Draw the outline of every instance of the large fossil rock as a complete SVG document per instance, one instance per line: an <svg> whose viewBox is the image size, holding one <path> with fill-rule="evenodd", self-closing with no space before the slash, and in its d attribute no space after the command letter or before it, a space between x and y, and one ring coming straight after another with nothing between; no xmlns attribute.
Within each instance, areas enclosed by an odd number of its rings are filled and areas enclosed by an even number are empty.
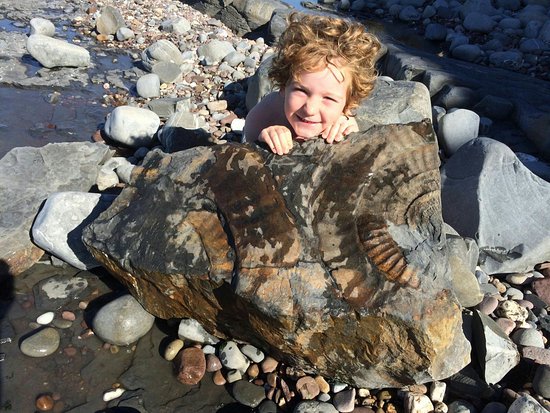
<svg viewBox="0 0 550 413"><path fill-rule="evenodd" d="M148 311L161 318L190 317L198 320L211 334L248 341L287 363L362 387L377 388L442 379L456 372L469 362L469 346L461 330L461 311L452 292L442 227L437 149L430 123L419 123L379 126L330 146L320 139L296 145L289 156L276 156L262 148L238 144L195 148L169 155L152 150L141 169L134 173L131 185L122 192L109 209L85 230L83 239L96 258L121 280Z"/></svg>

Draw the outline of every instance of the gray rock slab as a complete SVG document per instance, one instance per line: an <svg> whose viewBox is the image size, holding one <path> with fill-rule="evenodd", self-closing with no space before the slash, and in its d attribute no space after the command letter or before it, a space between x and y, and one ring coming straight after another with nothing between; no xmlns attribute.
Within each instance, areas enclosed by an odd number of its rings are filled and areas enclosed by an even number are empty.
<svg viewBox="0 0 550 413"><path fill-rule="evenodd" d="M161 143L165 151L169 153L190 148L199 145L208 145L210 134L204 129L202 129L203 124L196 114L184 111L180 111L174 113L167 121L158 136Z"/></svg>
<svg viewBox="0 0 550 413"><path fill-rule="evenodd" d="M93 258L81 241L82 228L90 223L113 202L114 196L80 192L58 192L49 196L34 222L32 229L32 237L36 245L75 267L83 270L100 266L98 262Z"/></svg>
<svg viewBox="0 0 550 413"><path fill-rule="evenodd" d="M92 323L94 333L106 342L117 345L125 346L135 342L149 331L153 325L155 317L147 312L132 295L124 295L112 301L101 308L95 316Z"/></svg>
<svg viewBox="0 0 550 413"><path fill-rule="evenodd" d="M357 110L357 121L360 130L365 130L374 125L383 125L397 123L404 124L425 119L432 120L432 113L430 95L428 90L422 83L411 81L390 81L377 79L374 89L369 97L361 102Z"/></svg>
<svg viewBox="0 0 550 413"><path fill-rule="evenodd" d="M136 148L143 146L152 146L154 142L154 136L160 125L160 119L157 114L152 111L141 108L129 106L118 106L109 114L104 127L104 131L110 139L128 146Z"/></svg>
<svg viewBox="0 0 550 413"><path fill-rule="evenodd" d="M55 143L39 148L21 147L12 150L0 160L0 197L2 201L0 208L0 259L6 261L13 273L19 273L30 267L42 255L42 251L35 247L30 238L30 232L33 221L43 201L53 193L61 191L87 191L95 184L100 164L111 156L110 150L106 145L94 143Z"/></svg>
<svg viewBox="0 0 550 413"><path fill-rule="evenodd" d="M39 34L29 36L26 46L29 53L42 65L47 68L60 67L88 67L90 64L90 54L85 48L68 42Z"/></svg>
<svg viewBox="0 0 550 413"><path fill-rule="evenodd" d="M157 74L162 84L163 83L172 83L180 81L183 73L180 65L178 64L166 61L163 61L156 63L152 66L151 70L153 74Z"/></svg>
<svg viewBox="0 0 550 413"><path fill-rule="evenodd" d="M499 381L514 367L520 362L520 355L514 343L503 333L501 329L491 318L476 310L474 313L474 321L473 325L474 341L473 348L481 367L485 380L489 384L493 384Z"/></svg>
<svg viewBox="0 0 550 413"><path fill-rule="evenodd" d="M489 274L500 272L518 272L531 269L534 265L547 259L550 241L550 237L546 229L550 218L550 213L546 207L550 199L550 184L530 172L507 146L489 138L478 138L462 146L448 161L442 168L442 200L444 220L454 228L460 235L476 239L480 249L480 267Z"/></svg>

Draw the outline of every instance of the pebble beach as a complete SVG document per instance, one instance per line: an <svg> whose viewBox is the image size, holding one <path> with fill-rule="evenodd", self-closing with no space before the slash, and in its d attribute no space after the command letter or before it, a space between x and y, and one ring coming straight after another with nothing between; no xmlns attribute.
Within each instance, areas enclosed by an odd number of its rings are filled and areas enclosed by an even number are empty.
<svg viewBox="0 0 550 413"><path fill-rule="evenodd" d="M550 263L542 260L527 271L489 274L477 265L472 273L475 287L460 292L465 333L476 353L487 355L446 380L394 388L371 389L359 388L284 364L250 344L210 336L194 319L160 320L145 311L126 289L103 268L77 269L80 263L58 258L60 254L45 253L39 262L19 275L0 278L0 411L105 412L212 412L501 413L550 412L550 314ZM154 138L157 146L178 149L167 125L206 131L209 145L240 141L247 110L248 80L274 51L267 38L259 36L240 37L219 20L202 13L182 2L168 1L160 4L137 0L107 3L94 1L58 2L51 6L67 19L62 27L47 15L31 15L30 10L9 10L0 2L2 17L16 21L29 35L51 30L50 19L59 36L91 52L90 75L79 87L99 90L92 102L105 116L102 122L80 131L74 140L106 143L117 155L101 167L96 184L97 193L116 196L129 181L131 171L146 155ZM453 2L396 1L389 5L359 0L326 5L322 8L365 18L394 19L430 41L446 41L443 56L509 71L547 82L550 53L550 7L542 1L526 5L518 1L477 2L477 15L469 18L453 12ZM482 120L473 136L448 134L441 156L444 161L452 156L457 139L475 138L488 123ZM4 72L2 81L12 85L23 84L32 76L52 83L56 71L41 67L35 76L26 75L15 81ZM533 163L544 156L517 129L522 139L517 145ZM51 104L67 100L64 90L49 83ZM151 139L140 141L122 121L129 119ZM62 69L58 74L77 84L82 81L77 69ZM159 59L160 54L175 52L178 62L170 64ZM109 60L108 70L97 71L99 58ZM122 18L124 27L108 28ZM542 162L539 169L544 178L546 164ZM36 60L49 58L36 51ZM474 327L482 324L483 336ZM481 118L492 120L480 109Z"/></svg>

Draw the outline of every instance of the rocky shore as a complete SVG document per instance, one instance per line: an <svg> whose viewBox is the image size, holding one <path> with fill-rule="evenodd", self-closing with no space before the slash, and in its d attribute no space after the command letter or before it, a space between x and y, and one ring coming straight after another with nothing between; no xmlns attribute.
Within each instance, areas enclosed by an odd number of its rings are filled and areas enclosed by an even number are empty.
<svg viewBox="0 0 550 413"><path fill-rule="evenodd" d="M287 8L271 1L268 20L237 2L230 2L225 13L204 2L193 7L175 0L152 6L145 1L129 0L110 4L94 2L23 2L15 9L0 3L3 17L17 22L25 31L0 32L6 55L0 74L1 83L18 86L60 88L76 82L103 90L100 103L108 115L103 124L80 135L93 135L94 143L65 143L36 148L16 148L0 160L0 194L3 200L1 235L1 409L14 411L99 412L278 412L369 412L444 413L543 412L550 409L549 291L548 218L546 207L550 194L547 134L550 88L548 84L549 8L543 1L454 1L339 2L336 9L359 16L391 17L416 24L427 40L448 41L450 55L459 62L415 51L380 34L389 52L380 61L380 78L372 97L359 108L357 115L361 128L433 120L440 148L443 215L451 263L453 291L462 307L463 331L472 348L472 362L452 376L429 382L384 388L359 388L283 362L249 343L213 336L192 318L156 318L143 308L147 289L140 290L141 304L91 256L81 241L82 229L108 208L123 188L132 185L145 160L200 145L212 147L239 141L247 110L271 88L264 73L272 50L268 43L277 33ZM241 38L242 31L268 25L265 37ZM115 62L123 56L131 58L131 68L118 69ZM32 58L44 67L33 73L24 63ZM105 57L116 65L105 71L97 70Z"/></svg>

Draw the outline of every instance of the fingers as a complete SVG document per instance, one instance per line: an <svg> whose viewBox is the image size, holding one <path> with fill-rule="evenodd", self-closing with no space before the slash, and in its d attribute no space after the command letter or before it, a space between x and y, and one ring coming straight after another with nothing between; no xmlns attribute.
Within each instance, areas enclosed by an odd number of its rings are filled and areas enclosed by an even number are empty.
<svg viewBox="0 0 550 413"><path fill-rule="evenodd" d="M343 140L345 136L353 132L358 132L358 127L357 123L354 118L349 118L345 116L341 116L335 123L331 125L324 131L322 135L327 143L339 142Z"/></svg>
<svg viewBox="0 0 550 413"><path fill-rule="evenodd" d="M281 155L287 154L291 150L293 145L292 141L292 137L291 133L289 129L283 126L273 126L263 130L260 135L259 140L265 142L270 148L272 152Z"/></svg>

